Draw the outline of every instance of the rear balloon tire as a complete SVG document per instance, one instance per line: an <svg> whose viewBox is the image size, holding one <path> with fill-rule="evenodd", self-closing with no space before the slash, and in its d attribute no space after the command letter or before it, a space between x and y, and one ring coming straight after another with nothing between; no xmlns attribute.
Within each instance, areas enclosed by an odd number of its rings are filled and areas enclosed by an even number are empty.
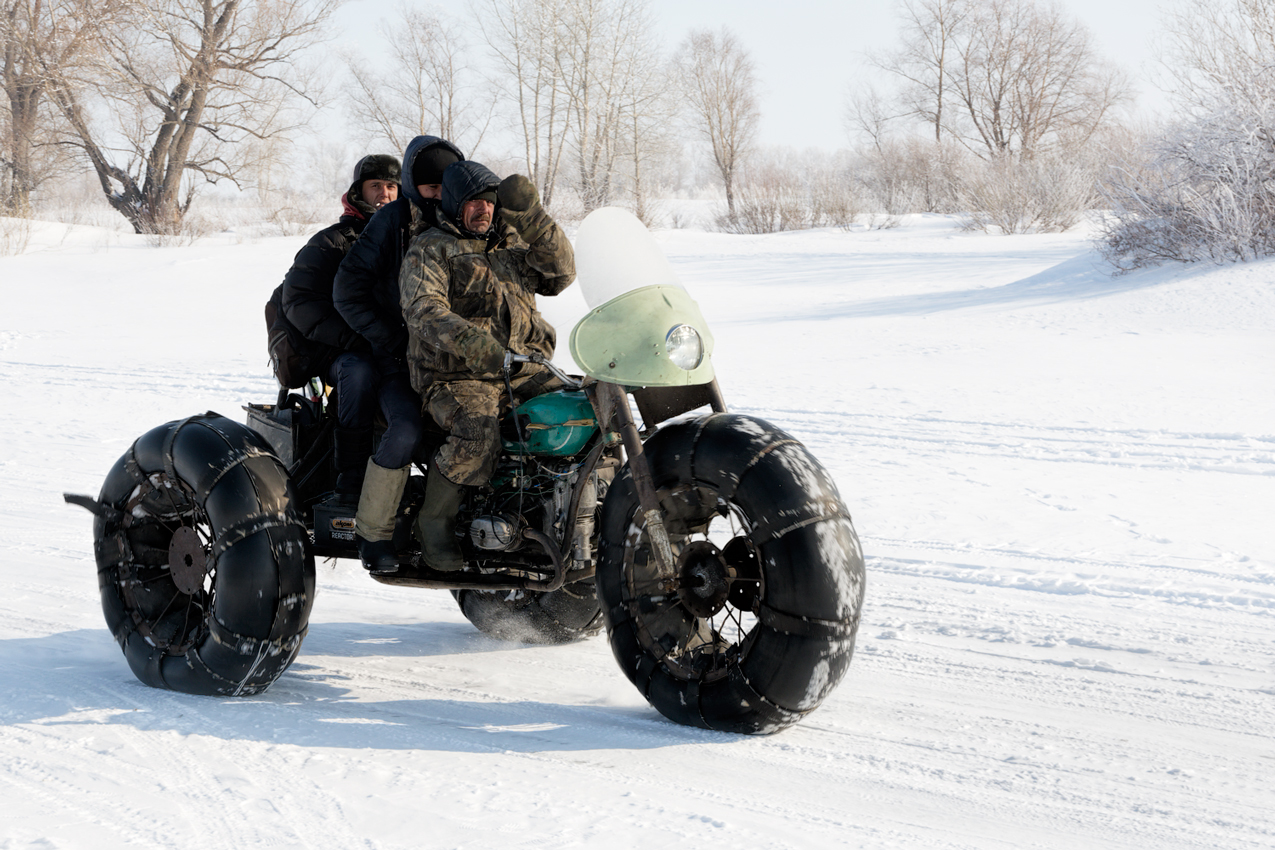
<svg viewBox="0 0 1275 850"><path fill-rule="evenodd" d="M452 591L465 617L482 632L496 639L536 644L562 644L590 637L602 630L602 617L592 580L566 584L557 591L503 590L492 591L468 589Z"/></svg>
<svg viewBox="0 0 1275 850"><path fill-rule="evenodd" d="M819 706L845 675L853 653L864 590L864 564L858 537L830 476L800 443L762 420L735 414L712 414L663 427L644 446L677 564L674 577L664 581L658 574L630 470L626 467L610 489L603 507L597 585L611 648L622 670L656 709L678 723L729 732L771 733L791 725Z"/></svg>
<svg viewBox="0 0 1275 850"><path fill-rule="evenodd" d="M315 589L315 566L306 531L286 469L261 436L245 426L212 412L159 426L140 437L109 471L98 501L107 508L94 519L95 549L104 616L134 673L144 684L193 694L244 695L259 693L273 683L295 659L305 634Z"/></svg>

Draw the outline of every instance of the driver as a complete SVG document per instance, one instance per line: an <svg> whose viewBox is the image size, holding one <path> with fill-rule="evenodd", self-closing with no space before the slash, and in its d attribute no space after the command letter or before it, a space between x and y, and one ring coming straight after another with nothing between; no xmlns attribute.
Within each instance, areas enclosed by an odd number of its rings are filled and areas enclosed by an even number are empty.
<svg viewBox="0 0 1275 850"><path fill-rule="evenodd" d="M574 252L566 236L546 212L530 179L516 174L501 180L481 163L460 160L443 171L437 226L414 237L399 277L401 302L408 331L408 365L413 387L422 395L423 409L448 433L446 441L430 462L425 501L415 527L426 565L437 571L453 571L464 566L455 535L455 521L465 488L488 483L500 449L498 415L508 401L502 368L505 352L553 356L557 334L536 308L536 295L559 295L575 278ZM513 392L519 402L561 385L542 365L520 364L510 376Z"/></svg>

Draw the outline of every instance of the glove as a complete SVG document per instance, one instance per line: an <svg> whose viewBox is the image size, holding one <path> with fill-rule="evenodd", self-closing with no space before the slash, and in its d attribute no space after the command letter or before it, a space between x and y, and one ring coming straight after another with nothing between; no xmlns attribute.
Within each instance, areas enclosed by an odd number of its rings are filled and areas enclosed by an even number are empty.
<svg viewBox="0 0 1275 850"><path fill-rule="evenodd" d="M455 344L467 367L477 373L499 373L503 365L505 350L491 334L474 325L458 337Z"/></svg>
<svg viewBox="0 0 1275 850"><path fill-rule="evenodd" d="M530 211L532 207L540 205L538 193L533 183L525 176L518 174L512 174L501 181L497 188L497 198L502 208L516 213Z"/></svg>
<svg viewBox="0 0 1275 850"><path fill-rule="evenodd" d="M513 174L501 181L497 188L497 195L502 218L517 231L520 238L529 245L537 241L553 224L552 220L544 210L534 185L525 175Z"/></svg>

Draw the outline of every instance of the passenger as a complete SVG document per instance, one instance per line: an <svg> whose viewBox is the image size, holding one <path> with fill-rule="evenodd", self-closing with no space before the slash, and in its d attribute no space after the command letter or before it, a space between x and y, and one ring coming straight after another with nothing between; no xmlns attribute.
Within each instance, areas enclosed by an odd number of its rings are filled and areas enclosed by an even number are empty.
<svg viewBox="0 0 1275 850"><path fill-rule="evenodd" d="M410 470L413 452L422 432L421 401L411 385L406 366L407 333L399 303L398 271L412 238L435 223L443 169L464 156L451 142L426 134L413 139L405 150L401 198L385 206L370 222L358 242L346 256L337 273L333 292L336 308L349 326L366 340L379 381L379 403L388 425L374 456L369 459L355 517L356 542L364 568L392 572L399 565L392 541L396 514Z"/></svg>
<svg viewBox="0 0 1275 850"><path fill-rule="evenodd" d="M344 210L338 222L316 233L298 253L284 279L281 305L284 316L311 344L310 371L337 389L337 426L334 432L334 465L338 474L334 492L337 499L355 501L361 489L364 471L372 451L375 382L370 346L339 315L333 301L333 284L339 265L377 210L399 197L400 161L392 155L366 155L354 167L352 184L342 198Z"/></svg>
<svg viewBox="0 0 1275 850"><path fill-rule="evenodd" d="M453 571L464 566L454 530L464 488L488 483L500 450L498 415L508 399L501 369L505 353L553 355L557 334L536 308L536 295L558 295L575 279L574 254L569 240L541 206L535 186L523 175L511 175L502 181L478 162L462 161L449 166L443 175L438 225L414 237L400 275L401 296L408 333L408 362L413 386L421 393L426 411L449 435L430 463L425 502L415 526L426 566L438 571ZM562 385L543 366L522 363L510 380L519 402Z"/></svg>

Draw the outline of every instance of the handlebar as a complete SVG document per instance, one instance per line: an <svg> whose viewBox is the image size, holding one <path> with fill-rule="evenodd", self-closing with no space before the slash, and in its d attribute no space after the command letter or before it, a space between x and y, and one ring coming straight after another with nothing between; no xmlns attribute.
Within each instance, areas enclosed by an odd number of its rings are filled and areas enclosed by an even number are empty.
<svg viewBox="0 0 1275 850"><path fill-rule="evenodd" d="M508 375L514 363L531 363L543 366L566 385L578 389L583 386L583 381L562 371L549 360L539 353L525 354L518 354L511 351L506 351L503 363L503 371Z"/></svg>

